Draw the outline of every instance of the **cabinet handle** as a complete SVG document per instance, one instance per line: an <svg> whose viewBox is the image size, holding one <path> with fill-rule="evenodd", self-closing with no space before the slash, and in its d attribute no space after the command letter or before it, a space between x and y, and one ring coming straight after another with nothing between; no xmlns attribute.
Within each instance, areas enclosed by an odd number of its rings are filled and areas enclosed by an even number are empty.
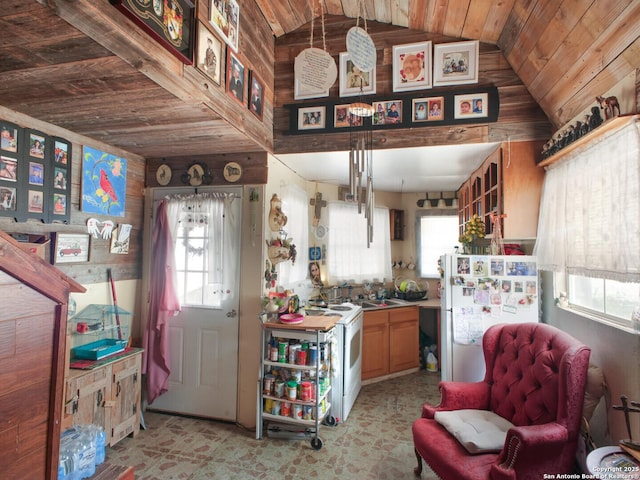
<svg viewBox="0 0 640 480"><path fill-rule="evenodd" d="M116 385L116 397L118 397L120 395L121 391L121 385L119 380Z"/></svg>
<svg viewBox="0 0 640 480"><path fill-rule="evenodd" d="M100 390L98 390L96 398L97 398L97 407L102 407L103 405L103 392L100 388Z"/></svg>

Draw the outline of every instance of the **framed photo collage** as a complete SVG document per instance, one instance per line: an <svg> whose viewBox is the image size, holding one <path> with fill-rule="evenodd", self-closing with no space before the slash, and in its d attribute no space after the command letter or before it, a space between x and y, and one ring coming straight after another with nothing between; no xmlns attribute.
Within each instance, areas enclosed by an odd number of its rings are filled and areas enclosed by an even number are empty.
<svg viewBox="0 0 640 480"><path fill-rule="evenodd" d="M50 136L29 128L24 128L0 119L0 216L12 217L20 222L35 218L45 223L68 223L70 218L71 142L62 138Z"/></svg>

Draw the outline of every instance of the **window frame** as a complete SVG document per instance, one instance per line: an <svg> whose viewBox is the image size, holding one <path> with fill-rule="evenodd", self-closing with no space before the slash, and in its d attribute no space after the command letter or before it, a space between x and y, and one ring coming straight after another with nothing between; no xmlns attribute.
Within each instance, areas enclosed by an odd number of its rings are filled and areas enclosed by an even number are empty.
<svg viewBox="0 0 640 480"><path fill-rule="evenodd" d="M440 278L440 275L437 271L437 265L434 273L429 272L425 274L422 270L422 217L452 217L455 221L456 241L450 252L444 251L440 254L453 253L457 246L460 250L460 244L458 240L459 236L459 217L456 209L428 209L426 210L420 210L416 212L415 222L416 242L416 262L418 275L422 278Z"/></svg>

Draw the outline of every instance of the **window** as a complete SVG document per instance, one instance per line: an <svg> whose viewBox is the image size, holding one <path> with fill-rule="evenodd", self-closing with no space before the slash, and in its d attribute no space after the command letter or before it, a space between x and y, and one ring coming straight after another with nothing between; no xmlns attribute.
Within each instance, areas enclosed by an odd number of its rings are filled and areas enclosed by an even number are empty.
<svg viewBox="0 0 640 480"><path fill-rule="evenodd" d="M640 283L626 283L598 278L592 278L576 275L568 275L567 290L570 305L575 308L597 316L602 316L611 322L630 327L632 314L638 303L640 288Z"/></svg>
<svg viewBox="0 0 640 480"><path fill-rule="evenodd" d="M561 161L549 166L545 174L538 226L538 236L534 252L538 259L540 270L553 271L556 294L565 291L568 297L568 305L576 311L602 321L627 328L631 327L631 313L637 304L640 282L640 207L640 137L636 123L630 123L568 153Z"/></svg>
<svg viewBox="0 0 640 480"><path fill-rule="evenodd" d="M443 254L448 253L453 253L455 247L459 245L459 228L457 215L443 215L437 212L429 213L425 213L419 214L417 221L417 240L419 260L419 272L421 277L439 277L438 266L438 261Z"/></svg>
<svg viewBox="0 0 640 480"><path fill-rule="evenodd" d="M367 222L363 213L358 213L358 206L350 203L330 202L327 207L328 226L327 256L329 279L329 284L333 284L346 281L352 281L359 283L376 280L381 281L388 281L392 280L389 216L389 210L385 208L375 208L373 222L373 241L367 249Z"/></svg>

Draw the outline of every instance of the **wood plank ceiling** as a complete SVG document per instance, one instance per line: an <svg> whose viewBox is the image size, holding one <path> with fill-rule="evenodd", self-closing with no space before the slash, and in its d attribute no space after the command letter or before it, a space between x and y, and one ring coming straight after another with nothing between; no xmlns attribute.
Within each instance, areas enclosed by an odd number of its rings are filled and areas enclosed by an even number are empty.
<svg viewBox="0 0 640 480"><path fill-rule="evenodd" d="M119 20L112 20L113 10L106 0L0 0L0 105L148 158L264 150L273 151L273 132L226 105L223 94L215 105L201 92L188 90L182 81L191 74L178 63L167 64L165 56L153 55L153 41L135 32L127 32ZM560 127L593 102L595 95L605 92L638 68L640 53L640 3L636 0L370 0L318 0L313 8L311 0L239 0L244 12L263 15L276 39L304 27L322 9L328 14L356 18L362 10L367 19L453 37L476 39L499 47L555 127ZM140 49L124 47L117 39L134 34ZM241 19L241 28L252 28L251 14ZM199 9L208 7L209 0L195 1Z"/></svg>

